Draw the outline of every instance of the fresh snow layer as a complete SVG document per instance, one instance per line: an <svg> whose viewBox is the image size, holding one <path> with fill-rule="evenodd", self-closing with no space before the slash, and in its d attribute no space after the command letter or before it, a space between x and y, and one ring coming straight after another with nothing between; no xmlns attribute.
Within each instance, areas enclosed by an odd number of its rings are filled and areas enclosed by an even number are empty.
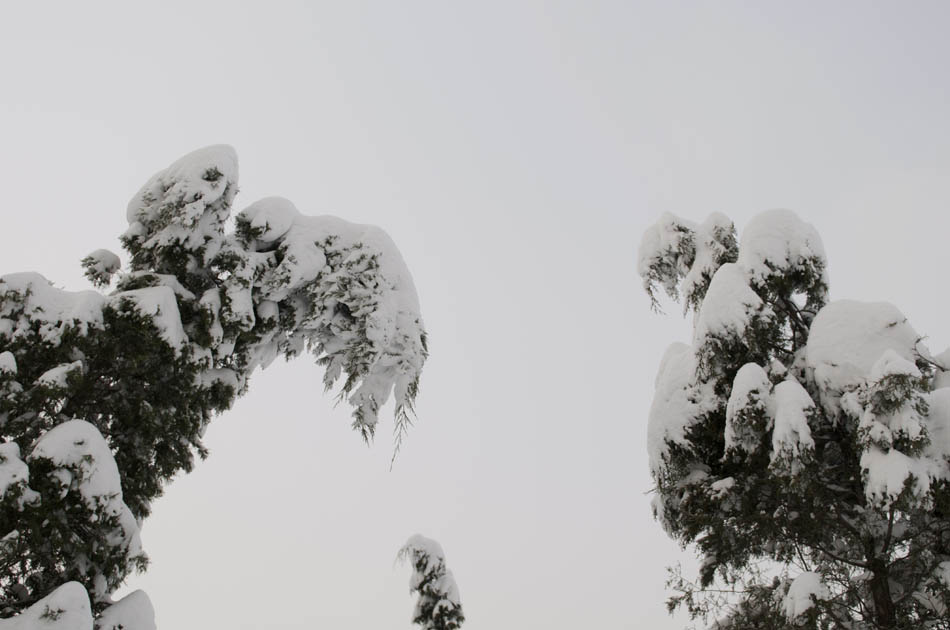
<svg viewBox="0 0 950 630"><path fill-rule="evenodd" d="M301 216L294 204L285 198L275 196L261 199L251 204L240 213L251 227L262 231L258 239L265 242L272 242L283 236L289 231L295 220Z"/></svg>
<svg viewBox="0 0 950 630"><path fill-rule="evenodd" d="M813 607L815 600L824 600L830 598L831 594L828 588L823 582L820 575L814 572L804 572L795 578L790 585L788 592L783 600L783 610L788 620L793 621Z"/></svg>
<svg viewBox="0 0 950 630"><path fill-rule="evenodd" d="M806 349L806 366L813 371L823 405L831 414L838 410L841 394L868 382L875 365L887 351L893 351L897 358L913 363L917 356L917 345L920 337L897 308L889 303L872 303L847 300L831 302L820 310L812 323Z"/></svg>
<svg viewBox="0 0 950 630"><path fill-rule="evenodd" d="M950 457L950 388L940 388L923 395L929 411L928 416L920 417L913 408L889 417L877 418L869 410L862 419L862 429L872 433L876 443L868 446L862 454L861 465L864 475L866 498L873 503L886 506L894 501L911 481L910 491L917 497L926 497L934 481L950 479L950 467L946 464ZM928 439L921 452L910 456L894 448L885 449L876 445L885 437L897 432L902 432L912 438L925 434ZM892 359L888 364L897 366L899 370L911 370L908 366Z"/></svg>
<svg viewBox="0 0 950 630"><path fill-rule="evenodd" d="M156 630L155 613L151 601L145 592L141 590L136 590L105 609L95 622L95 630Z"/></svg>
<svg viewBox="0 0 950 630"><path fill-rule="evenodd" d="M724 253L724 248L718 237L723 234L731 234L734 228L731 220L722 213L712 213L703 223L696 227L694 238L694 244L695 250L693 264L685 275L682 286L684 295L688 296L693 295L697 288L714 276L719 261Z"/></svg>
<svg viewBox="0 0 950 630"><path fill-rule="evenodd" d="M865 495L870 502L887 507L900 495L910 477L914 477L913 493L918 496L923 496L929 491L932 478L941 476L946 477L946 463L934 461L930 458L910 457L895 449L884 450L872 445L862 453L861 464L865 478Z"/></svg>
<svg viewBox="0 0 950 630"><path fill-rule="evenodd" d="M771 461L775 462L784 456L789 457L793 463L798 461L803 452L815 448L807 420L815 405L808 393L797 381L787 380L775 386L773 394L774 418Z"/></svg>
<svg viewBox="0 0 950 630"><path fill-rule="evenodd" d="M696 362L691 346L683 343L674 343L668 347L661 361L655 384L655 392L648 418L647 445L651 470L655 472L661 469L669 442L679 443L684 441L686 429L692 424L702 411L691 395L691 384L694 379Z"/></svg>
<svg viewBox="0 0 950 630"><path fill-rule="evenodd" d="M410 590L417 590L425 579L433 576L436 578L427 584L427 589L433 594L439 596L442 601L439 605L461 605L459 590L451 571L446 567L444 553L440 544L436 541L417 534L409 538L401 552L411 559L413 571L410 581ZM417 566L420 561L424 561L422 567Z"/></svg>
<svg viewBox="0 0 950 630"><path fill-rule="evenodd" d="M20 450L18 445L14 442L0 443L0 500L4 497L8 489L12 486L27 482L29 477L28 465L20 459Z"/></svg>
<svg viewBox="0 0 950 630"><path fill-rule="evenodd" d="M50 387L66 388L68 375L76 370L82 371L82 361L77 360L73 362L59 365L43 373L37 379L37 383Z"/></svg>
<svg viewBox="0 0 950 630"><path fill-rule="evenodd" d="M121 305L127 302L132 304L136 311L143 315L152 317L154 325L158 328L160 337L173 348L179 351L184 347L188 340L181 321L177 300L173 288L168 286L157 286L117 293L109 298L109 302L114 308L119 309Z"/></svg>
<svg viewBox="0 0 950 630"><path fill-rule="evenodd" d="M10 351L5 351L0 354L0 373L15 374L17 373L17 364L14 356Z"/></svg>
<svg viewBox="0 0 950 630"><path fill-rule="evenodd" d="M886 377L893 376L908 376L916 378L921 378L921 372L914 362L900 356L895 350L888 348L875 363L871 370L869 377L870 382L877 382Z"/></svg>
<svg viewBox="0 0 950 630"><path fill-rule="evenodd" d="M121 268L121 261L118 255L106 249L98 249L86 256L83 260L84 266L98 277L105 278L109 278Z"/></svg>
<svg viewBox="0 0 950 630"><path fill-rule="evenodd" d="M930 441L923 451L925 455L938 461L942 459L950 459L950 388L941 388L929 393L926 398L929 409L929 414L925 419L926 429ZM950 476L950 471L946 471L944 477Z"/></svg>
<svg viewBox="0 0 950 630"><path fill-rule="evenodd" d="M649 286L649 275L651 267L663 259L675 257L678 267L675 271L680 275L685 275L689 270L686 266L686 261L675 254L679 252L692 249L691 241L696 227L694 223L680 218L668 212L664 212L657 222L646 230L642 236L638 252L638 272L644 280L645 286ZM668 293L675 294L675 284L665 284L664 288ZM670 278L669 282L675 282L675 278Z"/></svg>
<svg viewBox="0 0 950 630"><path fill-rule="evenodd" d="M214 145L189 153L153 176L131 200L127 208L127 219L130 225L125 237L144 238L143 246L148 249L179 243L192 248L207 247L204 260L209 261L217 252L236 189L238 174L238 163L236 153L229 145Z"/></svg>
<svg viewBox="0 0 950 630"><path fill-rule="evenodd" d="M118 469L109 446L94 425L82 420L71 420L55 426L39 438L28 459L48 459L57 467L81 470L81 479L77 480L79 491L89 505L94 508L102 497L121 495L121 482Z"/></svg>
<svg viewBox="0 0 950 630"><path fill-rule="evenodd" d="M0 630L93 630L93 621L89 599L85 589L79 582L67 582L17 616L0 620Z"/></svg>
<svg viewBox="0 0 950 630"><path fill-rule="evenodd" d="M10 334L14 339L30 332L30 321L41 321L40 334L43 339L54 344L58 344L65 324L77 325L83 334L87 331L89 326L102 327L102 307L106 298L94 291L71 292L55 288L39 273L25 272L5 275L0 278L0 294L12 291L23 297L23 315L14 321L13 303L0 309L0 333Z"/></svg>
<svg viewBox="0 0 950 630"><path fill-rule="evenodd" d="M94 425L82 420L70 420L54 427L39 437L27 461L48 460L57 468L56 474L63 486L64 494L74 489L78 491L87 507L94 512L117 518L118 526L112 535L112 541L116 546L124 548L128 557L139 556L142 551L138 525L132 513L122 500L121 480L117 466L109 446ZM97 596L105 595L105 584L97 585Z"/></svg>
<svg viewBox="0 0 950 630"><path fill-rule="evenodd" d="M729 451L738 448L748 452L754 451L758 441L755 436L746 434L742 429L740 415L748 408L753 407L768 413L772 406L771 385L767 374L762 367L754 363L746 363L736 374L726 410L726 423L724 431L725 450Z"/></svg>
<svg viewBox="0 0 950 630"><path fill-rule="evenodd" d="M758 284L774 274L783 274L787 270L809 266L814 259L820 260L823 270L825 263L825 251L820 237L814 227L798 218L796 214L788 210L778 209L760 213L750 220L743 231L740 242L738 263L747 270L752 281Z"/></svg>
<svg viewBox="0 0 950 630"><path fill-rule="evenodd" d="M339 374L346 354L353 351L367 355L367 370L347 399L359 412L359 424L370 427L376 424L378 410L394 391L398 408L407 403L409 385L420 373L426 355L421 343L423 330L418 297L410 274L396 246L384 231L374 226L356 224L331 216L304 216L288 200L272 197L253 204L239 215L239 220L263 231L258 240L273 239L282 255L279 264L270 265L268 253L247 253L248 266L241 272L248 278L237 277L226 288L230 310L223 315L250 328L258 317L268 319L278 316L277 303L285 301L316 300L315 308L300 323L298 341L315 341L332 360L326 369L329 375ZM250 362L251 366L265 366L278 355L280 338L269 338L262 341ZM346 306L348 312L358 321L354 327L339 321L336 303ZM332 268L328 260L330 255L335 257ZM255 279L253 290L250 280Z"/></svg>
<svg viewBox="0 0 950 630"><path fill-rule="evenodd" d="M741 336L755 314L766 309L761 299L749 285L748 273L742 266L732 263L726 263L719 268L713 277L699 312L694 329L694 344L698 350L707 338L715 336Z"/></svg>

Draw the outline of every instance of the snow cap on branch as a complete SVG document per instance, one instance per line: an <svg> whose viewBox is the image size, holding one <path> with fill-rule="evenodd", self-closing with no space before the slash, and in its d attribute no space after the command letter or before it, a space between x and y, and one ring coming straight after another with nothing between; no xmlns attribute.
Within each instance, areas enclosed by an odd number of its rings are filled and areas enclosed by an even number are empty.
<svg viewBox="0 0 950 630"><path fill-rule="evenodd" d="M892 351L898 357L913 364L917 359L920 336L908 322L906 317L892 304L884 302L869 303L850 300L840 300L828 304L819 311L810 328L806 351L807 368L812 371L822 404L832 416L839 411L841 395L873 379L872 370L885 352Z"/></svg>
<svg viewBox="0 0 950 630"><path fill-rule="evenodd" d="M444 552L438 542L417 534L411 537L399 551L398 558L411 561L413 571L410 581L410 591L418 593L419 597L415 608L413 622L417 624L424 630L457 630L464 621L458 587L450 570L446 568Z"/></svg>
<svg viewBox="0 0 950 630"><path fill-rule="evenodd" d="M816 229L810 224L803 221L791 210L775 209L758 214L749 221L742 233L739 248L738 262L748 271L751 281L756 284L764 284L772 277L779 277L798 272L813 275L822 285L827 286L826 268L827 264L823 243Z"/></svg>
<svg viewBox="0 0 950 630"><path fill-rule="evenodd" d="M48 595L28 608L20 615L6 619L0 619L0 630L93 630L93 621L89 598L83 586L77 582L68 582L58 587Z"/></svg>

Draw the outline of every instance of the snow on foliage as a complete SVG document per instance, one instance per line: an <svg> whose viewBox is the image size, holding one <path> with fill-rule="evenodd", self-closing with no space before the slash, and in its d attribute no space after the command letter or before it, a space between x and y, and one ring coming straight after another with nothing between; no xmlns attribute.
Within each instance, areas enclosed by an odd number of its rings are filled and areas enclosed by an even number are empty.
<svg viewBox="0 0 950 630"><path fill-rule="evenodd" d="M184 347L188 339L183 327L174 290L169 286L157 286L140 289L123 291L109 298L109 304L119 310L127 304L141 315L148 317L156 327L161 337L169 346L178 351Z"/></svg>
<svg viewBox="0 0 950 630"><path fill-rule="evenodd" d="M726 408L726 422L724 430L725 451L739 449L747 453L752 453L757 449L766 430L774 408L771 393L772 388L768 375L762 367L755 363L747 363L739 369L736 374Z"/></svg>
<svg viewBox="0 0 950 630"><path fill-rule="evenodd" d="M111 251L103 249L98 249L88 255L80 261L85 271L85 276L96 286L102 287L108 285L111 281L114 274L120 270L121 266L121 261L119 257Z"/></svg>
<svg viewBox="0 0 950 630"><path fill-rule="evenodd" d="M760 213L751 220L743 231L739 247L738 263L747 270L753 283L765 284L769 278L796 272L815 275L817 280L826 284L826 258L822 240L813 226L800 220L796 214L788 210L777 209Z"/></svg>
<svg viewBox="0 0 950 630"><path fill-rule="evenodd" d="M67 380L70 374L78 369L81 373L82 367L82 361L74 361L74 362L62 364L48 370L42 374L36 379L36 383L51 387L65 388L67 385Z"/></svg>
<svg viewBox="0 0 950 630"><path fill-rule="evenodd" d="M670 298L679 298L681 287L684 300L684 311L690 308L697 308L715 272L723 263L735 260L737 247L733 223L721 213L713 213L700 226L665 212L656 224L646 231L641 240L638 261L638 270L643 280L644 287L652 299L654 306L658 304L655 293L655 285L659 284Z"/></svg>
<svg viewBox="0 0 950 630"><path fill-rule="evenodd" d="M696 363L691 347L682 343L674 343L668 347L661 362L655 383L656 391L649 415L647 434L648 450L650 464L652 471L659 471L667 457L669 444L681 444L685 441L687 429L706 411L701 404L704 398L701 392L695 391L692 384L696 368Z"/></svg>
<svg viewBox="0 0 950 630"><path fill-rule="evenodd" d="M92 520L111 524L104 537L110 546L131 561L143 557L138 524L123 500L120 474L109 446L95 426L82 420L71 420L58 425L43 434L28 457L28 463L46 462L52 470L49 474L60 484L61 498L72 492L78 492L87 508L93 515ZM79 562L80 572L91 574L94 596L102 598L118 585L95 566L85 566L88 560Z"/></svg>
<svg viewBox="0 0 950 630"><path fill-rule="evenodd" d="M95 630L156 630L155 615L154 609L148 596L144 591L137 590L130 593L104 610L95 621Z"/></svg>
<svg viewBox="0 0 950 630"><path fill-rule="evenodd" d="M746 270L738 264L728 263L721 266L713 277L701 306L694 328L694 345L701 346L708 338L726 336L741 336L750 324L752 317L763 310L763 301L749 285L749 279Z"/></svg>
<svg viewBox="0 0 950 630"><path fill-rule="evenodd" d="M0 354L0 373L16 374L17 368L15 357L10 351L6 351L1 353Z"/></svg>
<svg viewBox="0 0 950 630"><path fill-rule="evenodd" d="M0 444L0 497L4 496L10 488L16 486L24 484L28 481L29 473L26 463L21 460L19 446L14 442Z"/></svg>
<svg viewBox="0 0 950 630"><path fill-rule="evenodd" d="M454 630L460 627L464 620L458 588L451 571L446 567L444 551L437 541L418 535L411 536L400 550L398 557L411 563L413 570L410 580L410 590L419 595L413 615L413 623L417 624L424 630Z"/></svg>
<svg viewBox="0 0 950 630"><path fill-rule="evenodd" d="M771 411L773 418L771 459L773 464L784 461L792 468L791 472L796 472L807 452L813 450L814 444L807 420L813 412L815 405L808 393L797 381L787 380L775 385L772 399L774 407Z"/></svg>
<svg viewBox="0 0 950 630"><path fill-rule="evenodd" d="M850 300L840 300L829 304L819 311L810 328L806 350L806 360L809 369L813 371L821 402L829 413L836 413L841 395L866 382L876 362L888 351L893 351L901 358L913 362L918 356L917 346L920 337L897 308L889 303L869 303Z"/></svg>
<svg viewBox="0 0 950 630"><path fill-rule="evenodd" d="M812 608L817 600L825 600L831 597L830 590L823 582L820 574L813 572L803 572L792 581L786 595L783 600L783 609L786 616L790 621L794 621Z"/></svg>
<svg viewBox="0 0 950 630"><path fill-rule="evenodd" d="M94 291L69 292L56 288L40 274L32 272L22 272L0 276L0 328L0 333L14 341L27 336L33 323L39 324L39 335L42 340L57 345L66 327L78 327L81 333L85 334L90 326L100 327L102 322L102 308L106 298Z"/></svg>
<svg viewBox="0 0 950 630"><path fill-rule="evenodd" d="M426 337L413 280L397 248L382 230L329 216L305 216L288 200L274 197L260 200L232 217L232 205L238 189L237 157L229 146L213 146L190 153L152 176L130 201L125 212L129 227L120 238L128 256L125 270L114 253L98 249L81 261L88 278L96 287L114 286L108 296L95 291L72 292L59 289L35 272L0 275L0 485L0 609L7 615L25 610L65 582L78 581L90 595L101 622L130 628L125 616L151 617L140 596L105 608L111 594L132 571L144 568L146 560L139 543L139 525L169 480L207 454L201 439L210 420L246 391L251 374L280 356L290 359L306 351L323 367L325 388L341 383L340 394L353 408L354 427L368 440L375 432L381 407L394 397L396 451L409 424L426 355Z"/></svg>
<svg viewBox="0 0 950 630"><path fill-rule="evenodd" d="M173 247L202 251L205 263L209 263L217 253L224 236L225 225L237 188L238 169L236 153L232 147L224 145L214 145L189 153L151 177L129 202L126 214L129 226L126 236L135 241L140 250L154 254Z"/></svg>
<svg viewBox="0 0 950 630"><path fill-rule="evenodd" d="M28 608L19 615L8 619L0 619L0 630L93 630L93 619L88 596L82 585L76 582L67 582L54 590L47 596Z"/></svg>
<svg viewBox="0 0 950 630"><path fill-rule="evenodd" d="M675 577L671 609L683 604L695 618L727 609L715 628L757 627L784 611L807 627L834 627L842 619L853 619L852 630L886 627L930 627L950 606L950 586L929 577L942 562L950 562L950 516L950 351L933 358L903 314L889 303L828 302L827 258L816 230L787 210L761 213L746 226L737 248L721 247L700 256L698 242L710 242L708 229L666 214L646 232L640 246L639 272L655 306L657 286L695 312L692 345L673 344L660 363L647 431L647 445L656 495L650 503L663 528L683 544L696 544L703 558L699 583ZM728 220L717 216L703 225L717 225L716 243L729 243ZM786 575L803 572L785 596ZM724 589L706 591L717 579L727 583ZM817 593L822 605L811 607Z"/></svg>

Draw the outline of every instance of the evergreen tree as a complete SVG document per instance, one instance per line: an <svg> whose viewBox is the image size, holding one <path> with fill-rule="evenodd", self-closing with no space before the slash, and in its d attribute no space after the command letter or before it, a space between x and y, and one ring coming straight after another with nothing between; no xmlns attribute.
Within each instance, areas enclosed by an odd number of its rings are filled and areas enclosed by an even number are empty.
<svg viewBox="0 0 950 630"><path fill-rule="evenodd" d="M124 272L117 255L100 249L82 260L88 278L100 288L115 284L111 293L60 291L36 272L0 276L0 615L8 616L39 605L69 581L82 584L101 620L126 619L149 605L144 595L111 605L109 596L129 573L147 564L138 537L139 524L172 475L193 469L195 458L207 455L201 438L210 420L246 391L251 373L282 355L289 359L307 350L325 370L324 385L328 390L342 378L341 396L353 407L353 426L368 440L374 433L380 408L394 395L397 441L408 425L426 352L426 339L411 278L395 246L381 230L331 217L305 217L286 199L267 197L237 214L232 231L226 229L237 187L237 159L231 147L214 146L191 153L153 176L128 204L128 229L120 238L130 260Z"/></svg>
<svg viewBox="0 0 950 630"><path fill-rule="evenodd" d="M413 535L400 550L398 557L411 563L413 571L410 581L410 591L419 594L413 616L413 623L419 625L422 630L457 630L465 620L462 610L458 588L451 571L446 567L444 553L438 542L419 535Z"/></svg>
<svg viewBox="0 0 950 630"><path fill-rule="evenodd" d="M651 473L655 482L654 514L666 531L683 545L695 545L702 558L698 579L692 580L673 570L670 610L683 605L694 619L713 620L713 628L810 628L859 630L877 628L950 628L950 351L933 357L901 312L891 304L828 300L827 260L817 231L788 211L770 211L752 219L738 242L731 221L718 213L699 226L667 214L644 234L638 270L655 305L658 288L694 312L692 343L671 345L661 363L648 428Z"/></svg>

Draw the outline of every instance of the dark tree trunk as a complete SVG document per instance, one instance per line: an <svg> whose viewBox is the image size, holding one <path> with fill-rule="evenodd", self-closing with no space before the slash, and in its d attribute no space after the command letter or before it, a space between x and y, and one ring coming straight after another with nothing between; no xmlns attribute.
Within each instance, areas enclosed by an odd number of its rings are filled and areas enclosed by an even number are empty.
<svg viewBox="0 0 950 630"><path fill-rule="evenodd" d="M872 577L870 581L870 586L874 604L875 618L876 625L881 628L896 628L897 624L895 608L890 592L887 567L883 560L877 559L872 562Z"/></svg>

